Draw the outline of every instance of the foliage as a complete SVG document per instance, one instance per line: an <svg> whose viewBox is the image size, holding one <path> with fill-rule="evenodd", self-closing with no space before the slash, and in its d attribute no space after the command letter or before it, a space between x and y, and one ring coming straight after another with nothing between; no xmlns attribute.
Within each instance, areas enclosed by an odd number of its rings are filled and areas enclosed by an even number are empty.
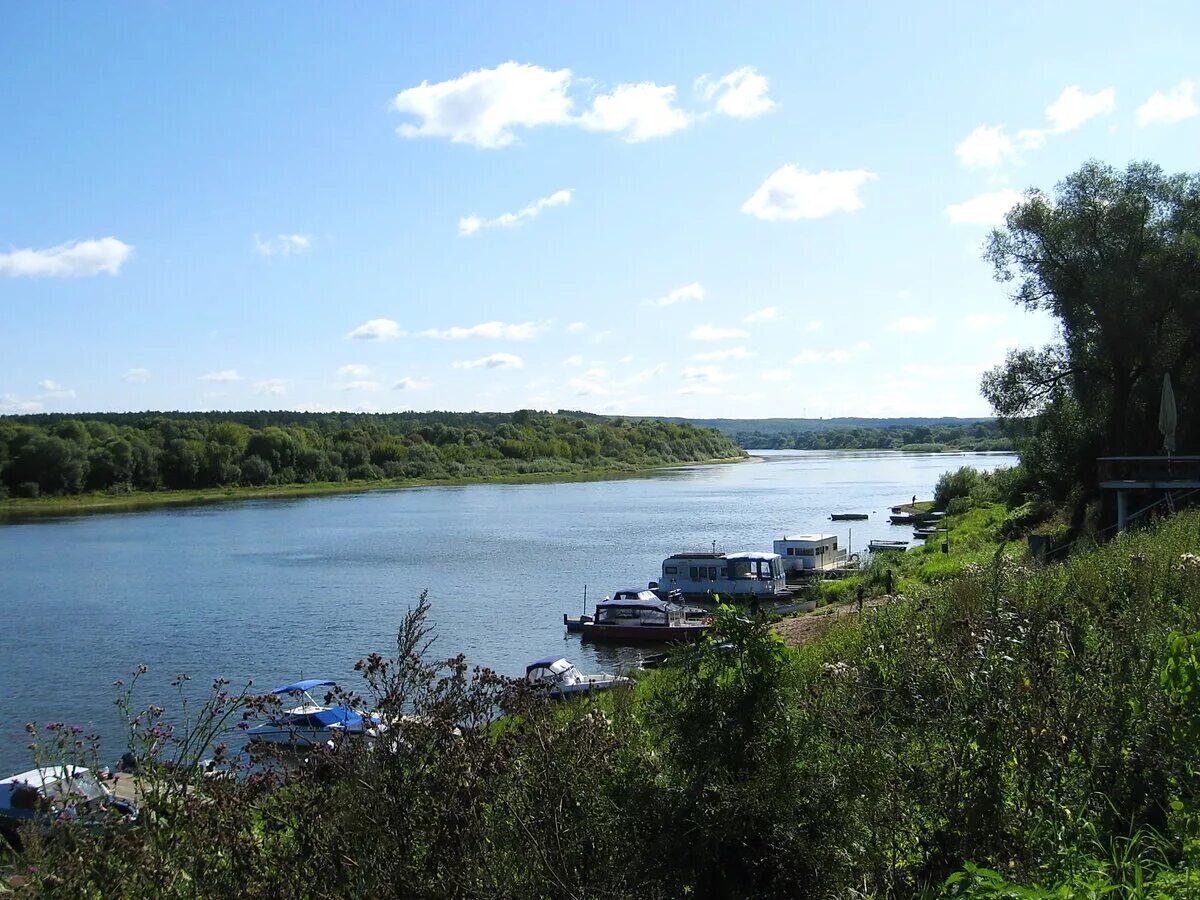
<svg viewBox="0 0 1200 900"><path fill-rule="evenodd" d="M1062 340L1045 348L1012 350L1004 364L983 376L982 392L1013 433L1025 467L1042 495L1056 502L1065 502L1080 485L1092 485L1097 456L1155 453L1163 443L1156 426L1164 373L1171 376L1179 409L1178 444L1189 447L1200 441L1200 418L1190 406L1200 394L1200 174L1165 175L1155 164L1131 163L1123 173L1093 160L1058 184L1053 198L1035 189L1008 214L1005 227L992 233L985 254L1000 281L1014 284L1013 301L1027 309L1048 311L1058 322Z"/></svg>
<svg viewBox="0 0 1200 900"><path fill-rule="evenodd" d="M1013 444L996 421L977 421L925 424L860 424L814 428L793 426L794 430L766 429L765 425L774 420L741 421L731 420L721 430L728 434L742 447L749 449L831 450L862 449L902 450L910 452L938 452L946 450L979 451L1010 450ZM708 424L708 420L697 420L697 424Z"/></svg>
<svg viewBox="0 0 1200 900"><path fill-rule="evenodd" d="M346 700L381 710L389 730L372 744L346 743L283 769L236 772L231 757L201 771L189 766L217 736L169 725L160 712L143 719L134 734L157 737L140 754L151 785L138 823L97 832L67 820L30 840L8 871L34 895L538 897L710 896L1043 898L1080 896L1195 897L1200 776L1194 744L1200 708L1200 513L1189 512L1053 567L1032 567L996 551L992 537L1007 513L998 507L971 509L954 538L980 560L929 586L905 568L900 599L834 623L821 639L790 651L759 621L723 608L711 642L675 653L672 666L641 676L635 689L559 705L461 660L431 660L424 599L402 623L394 656L363 659L363 697ZM224 696L203 708L248 712L257 698ZM894 563L922 567L944 559L934 551ZM185 790L157 790L154 779L188 778Z"/></svg>
<svg viewBox="0 0 1200 900"><path fill-rule="evenodd" d="M442 479L643 468L659 465L741 456L741 452L728 438L712 430L652 420L581 418L525 410L513 414L447 413L373 415L266 412L237 413L99 414L80 419L57 415L0 417L0 487L17 497L76 495L86 490L112 493L209 488L236 485L256 486L392 479Z"/></svg>

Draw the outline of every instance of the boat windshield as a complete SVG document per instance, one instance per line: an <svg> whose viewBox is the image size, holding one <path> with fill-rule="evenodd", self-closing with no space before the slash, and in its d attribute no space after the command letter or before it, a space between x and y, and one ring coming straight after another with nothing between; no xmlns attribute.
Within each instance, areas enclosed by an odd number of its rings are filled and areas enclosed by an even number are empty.
<svg viewBox="0 0 1200 900"><path fill-rule="evenodd" d="M602 606L597 609L596 621L601 624L638 625L660 625L667 624L668 618L666 609L638 606Z"/></svg>

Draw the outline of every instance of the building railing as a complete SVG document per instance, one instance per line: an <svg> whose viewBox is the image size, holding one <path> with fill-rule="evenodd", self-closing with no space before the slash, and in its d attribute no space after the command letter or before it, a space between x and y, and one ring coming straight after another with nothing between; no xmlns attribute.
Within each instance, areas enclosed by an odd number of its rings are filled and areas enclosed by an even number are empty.
<svg viewBox="0 0 1200 900"><path fill-rule="evenodd" d="M1170 456L1119 456L1103 457L1098 459L1099 480L1102 485L1107 482L1153 483L1190 482L1200 481L1200 456L1190 455L1174 455Z"/></svg>

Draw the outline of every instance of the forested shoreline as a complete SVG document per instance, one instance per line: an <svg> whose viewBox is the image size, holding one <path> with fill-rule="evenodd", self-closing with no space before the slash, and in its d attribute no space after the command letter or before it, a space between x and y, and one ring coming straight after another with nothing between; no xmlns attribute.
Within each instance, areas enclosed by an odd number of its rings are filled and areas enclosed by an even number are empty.
<svg viewBox="0 0 1200 900"><path fill-rule="evenodd" d="M414 413L378 414L281 412L117 413L0 417L0 498L70 497L88 492L115 495L215 488L383 482L401 480L428 481L531 475L569 475L601 470L624 471L742 456L732 440L714 430L644 419L594 419L524 410L511 413Z"/></svg>
<svg viewBox="0 0 1200 900"><path fill-rule="evenodd" d="M767 431L753 429L725 431L741 448L755 449L836 450L872 449L934 452L944 450L972 451L1001 451L1013 449L1014 443L996 420L966 424L942 425L909 424L877 427L861 426L819 430Z"/></svg>

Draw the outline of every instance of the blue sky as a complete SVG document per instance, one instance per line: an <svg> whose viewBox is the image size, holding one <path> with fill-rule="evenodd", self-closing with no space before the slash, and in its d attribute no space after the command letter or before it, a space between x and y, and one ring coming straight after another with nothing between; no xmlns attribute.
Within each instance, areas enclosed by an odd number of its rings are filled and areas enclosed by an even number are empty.
<svg viewBox="0 0 1200 900"><path fill-rule="evenodd" d="M1097 4L392 4L370 5L7 4L0 14L0 321L0 412L168 409L559 409L691 416L979 415L989 411L978 394L978 373L1002 360L1007 348L1048 341L1052 324L1013 307L977 251L990 226L1023 188L1051 186L1085 160L1153 159L1169 171L1200 169L1200 8L1195 3Z"/></svg>

